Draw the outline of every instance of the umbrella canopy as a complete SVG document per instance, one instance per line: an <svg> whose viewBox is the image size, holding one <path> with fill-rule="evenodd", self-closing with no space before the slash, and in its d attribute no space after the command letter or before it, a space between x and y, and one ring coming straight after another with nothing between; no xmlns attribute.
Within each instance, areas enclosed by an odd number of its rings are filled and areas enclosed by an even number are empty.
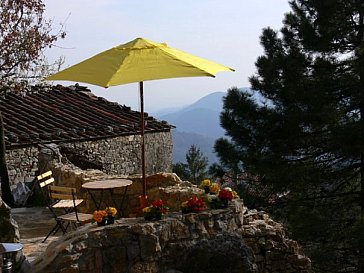
<svg viewBox="0 0 364 273"><path fill-rule="evenodd" d="M142 141L141 148L143 192L141 199L141 207L146 206L146 186L145 163L144 122L143 83L143 81L183 77L195 77L206 76L215 77L216 73L220 71L234 71L233 69L173 48L168 47L166 43L156 43L143 38L138 38L127 43L109 49L79 63L46 78L46 80L61 80L82 82L104 87L114 86L136 82L139 82L140 99L141 107L141 131Z"/></svg>
<svg viewBox="0 0 364 273"><path fill-rule="evenodd" d="M216 73L220 71L233 71L233 69L202 58L200 58L176 49L168 47L166 43L156 43L142 38L138 38L130 42L109 49L79 63L46 78L48 80L61 80L85 82L103 87L113 86L142 81L182 77L191 77L208 76L215 77Z"/></svg>

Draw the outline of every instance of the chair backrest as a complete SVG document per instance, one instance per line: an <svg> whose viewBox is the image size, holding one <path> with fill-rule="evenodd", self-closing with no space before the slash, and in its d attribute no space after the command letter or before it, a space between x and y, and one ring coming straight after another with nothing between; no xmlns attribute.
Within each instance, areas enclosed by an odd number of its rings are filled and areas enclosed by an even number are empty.
<svg viewBox="0 0 364 273"><path fill-rule="evenodd" d="M41 188L44 195L47 195L50 201L50 205L56 203L61 200L67 200L74 201L67 204L66 203L66 207L72 207L72 206L76 207L75 203L76 195L76 188L75 188L60 186L50 185L55 182L55 180L52 176L52 171L48 171L38 176L37 177L39 184L40 188ZM48 190L43 190L46 188Z"/></svg>
<svg viewBox="0 0 364 273"><path fill-rule="evenodd" d="M72 200L77 198L76 195L76 189L74 188L69 187L57 186L50 185L49 188L49 195L51 199L55 201L58 200Z"/></svg>
<svg viewBox="0 0 364 273"><path fill-rule="evenodd" d="M77 221L79 221L77 206L84 200L77 200L77 204L76 201L77 198L76 193L76 188L69 187L50 185L55 182L54 178L52 176L52 171L48 171L38 176L37 177L38 181L43 193L46 191L42 189L47 188L47 195L49 199L48 207L56 217L56 213L54 209L59 208L64 209L70 213L70 209L74 212L76 217Z"/></svg>
<svg viewBox="0 0 364 273"><path fill-rule="evenodd" d="M54 204L55 204L60 201L64 201L62 203L58 203L60 209L61 208L72 208L72 211L75 212L75 215L78 222L79 220L77 208L76 199L76 188L57 186L49 186L49 194L50 198Z"/></svg>
<svg viewBox="0 0 364 273"><path fill-rule="evenodd" d="M42 189L43 188L48 185L55 182L54 178L52 176L52 171L48 171L44 173L37 176L37 181L38 179L39 185Z"/></svg>
<svg viewBox="0 0 364 273"><path fill-rule="evenodd" d="M39 188L41 195L48 207L51 205L50 199L49 197L48 186L53 183L55 182L55 180L52 176L52 171L47 171L37 176L37 183L36 183Z"/></svg>

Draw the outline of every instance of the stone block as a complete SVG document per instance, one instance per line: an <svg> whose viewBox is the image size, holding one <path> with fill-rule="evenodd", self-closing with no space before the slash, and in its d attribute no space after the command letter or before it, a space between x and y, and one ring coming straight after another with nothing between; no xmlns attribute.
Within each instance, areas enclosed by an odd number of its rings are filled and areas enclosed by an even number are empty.
<svg viewBox="0 0 364 273"><path fill-rule="evenodd" d="M161 247L159 243L159 240L157 236L153 234L149 234L147 235L143 235L139 236L140 250L140 254L143 261L151 261L155 259L156 253L161 251Z"/></svg>
<svg viewBox="0 0 364 273"><path fill-rule="evenodd" d="M171 221L171 237L174 241L177 240L185 239L190 238L191 235L188 227L180 221L178 221L174 220L176 221Z"/></svg>
<svg viewBox="0 0 364 273"><path fill-rule="evenodd" d="M131 262L135 260L136 258L140 256L140 248L139 241L133 240L135 241L128 241L127 244L127 258L129 262Z"/></svg>

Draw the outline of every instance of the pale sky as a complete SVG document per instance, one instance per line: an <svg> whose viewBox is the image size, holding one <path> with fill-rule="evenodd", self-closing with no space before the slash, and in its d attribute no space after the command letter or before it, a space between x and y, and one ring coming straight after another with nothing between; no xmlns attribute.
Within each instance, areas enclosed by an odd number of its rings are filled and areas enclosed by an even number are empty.
<svg viewBox="0 0 364 273"><path fill-rule="evenodd" d="M45 16L53 20L53 28L57 28L59 22L64 22L67 35L65 39L57 43L58 47L54 47L48 51L47 55L51 61L62 54L67 59L62 69L75 64L96 54L120 44L123 44L138 37L142 37L157 42L165 42L170 46L209 60L234 68L236 72L219 72L215 78L205 77L170 79L144 82L144 96L145 112L156 111L167 108L188 105L213 92L224 91L234 86L239 87L249 87L248 78L256 72L254 64L257 58L263 52L259 40L263 28L269 26L276 30L281 28L284 14L290 11L288 0L182 0L100 0L45 0L46 9ZM103 89L92 85L80 83L90 88L92 92L109 100L130 106L135 110L139 110L138 83L130 84ZM61 81L56 83L69 85L74 83Z"/></svg>

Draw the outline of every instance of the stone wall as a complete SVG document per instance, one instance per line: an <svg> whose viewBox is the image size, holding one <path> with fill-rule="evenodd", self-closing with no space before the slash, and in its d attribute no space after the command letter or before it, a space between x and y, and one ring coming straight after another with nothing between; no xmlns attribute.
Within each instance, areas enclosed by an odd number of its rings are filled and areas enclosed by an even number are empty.
<svg viewBox="0 0 364 273"><path fill-rule="evenodd" d="M250 211L244 206L241 200L236 200L231 203L228 209L222 210L210 210L197 214L193 213L185 214L178 212L168 214L162 221L147 221L142 218L133 218L117 220L115 224L99 228L96 224L88 224L50 244L45 253L33 263L33 272L94 273L98 272L111 273L173 273L181 272L208 273L279 273L310 272L310 260L303 254L302 250L295 241L288 239L282 226L271 219L264 212Z"/></svg>
<svg viewBox="0 0 364 273"><path fill-rule="evenodd" d="M132 136L120 137L113 139L106 139L97 141L90 141L69 143L65 146L79 152L77 153L84 156L91 161L101 163L103 167L103 171L109 174L130 174L141 173L141 135L130 135ZM160 132L161 133L145 134L145 147L146 169L147 173L153 173L163 171L171 171L172 165L172 142L170 133Z"/></svg>
<svg viewBox="0 0 364 273"><path fill-rule="evenodd" d="M95 141L76 142L59 144L59 146L64 146L70 148L91 161L101 163L104 172L111 174L126 174L141 173L141 156L140 135L131 135L108 139L102 139ZM8 166L10 183L13 190L19 182L28 182L32 181L37 173L39 166L38 161L39 152L42 147L34 146L29 147L14 149L7 149L6 156ZM167 172L171 171L172 165L172 141L170 132L159 132L157 133L149 133L145 135L146 151L146 169L147 173L153 173L162 171Z"/></svg>
<svg viewBox="0 0 364 273"><path fill-rule="evenodd" d="M16 149L8 149L6 152L7 165L8 169L9 179L11 184L11 188L14 188L20 182L31 182L34 178L38 169L38 155L39 151L36 146L27 147Z"/></svg>

